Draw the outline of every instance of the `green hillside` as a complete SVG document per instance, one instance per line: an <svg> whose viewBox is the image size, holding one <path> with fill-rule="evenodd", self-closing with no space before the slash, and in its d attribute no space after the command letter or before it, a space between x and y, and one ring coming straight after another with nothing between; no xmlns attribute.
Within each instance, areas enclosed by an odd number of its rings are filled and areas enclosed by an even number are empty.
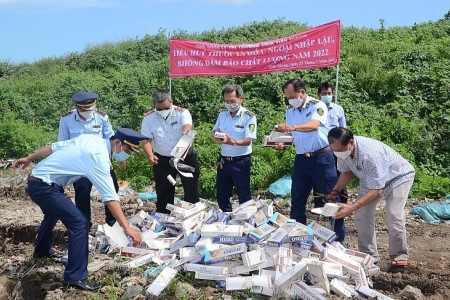
<svg viewBox="0 0 450 300"><path fill-rule="evenodd" d="M404 27L385 28L382 19L379 29L344 27L342 31L338 97L339 103L344 107L349 128L356 134L378 139L394 147L415 166L417 174L412 194L417 197L441 198L450 192L450 132L449 123L450 96L450 11L441 20ZM169 88L168 63L168 33L162 30L157 34L113 44L103 44L88 48L83 53L73 53L63 57L43 59L33 64L12 65L7 61L0 61L0 158L18 158L56 139L60 114L73 108L72 93L83 90L92 91L100 95L98 107L108 113L113 126L128 126L139 131L143 113L152 107L150 95L156 88ZM272 127L283 120L286 105L281 88L285 81L293 77L300 77L307 83L309 95L316 96L316 86L324 80L335 84L336 67L247 76L176 78L172 80L172 93L175 104L188 108L191 112L199 135L195 142L201 168L201 197L214 199L215 187L215 163L220 149L208 136L223 104L220 95L222 87L229 82L243 85L245 96L244 106L253 111L258 119L258 138L253 147L254 151L251 182L253 190L263 190L271 183L291 170L295 153L290 149L279 152L259 146L264 135L269 133ZM201 33L172 32L170 36L220 43L238 44L264 41L294 34L309 29L307 25L280 19L275 21L256 22L221 30L208 30ZM152 172L144 154L131 158L127 172L118 172L120 178L130 181L137 190L152 182Z"/></svg>

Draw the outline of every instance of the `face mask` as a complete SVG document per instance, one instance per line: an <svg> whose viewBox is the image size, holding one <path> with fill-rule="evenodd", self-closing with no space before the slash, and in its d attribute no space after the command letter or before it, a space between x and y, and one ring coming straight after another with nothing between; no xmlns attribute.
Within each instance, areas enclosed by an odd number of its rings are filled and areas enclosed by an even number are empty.
<svg viewBox="0 0 450 300"><path fill-rule="evenodd" d="M327 104L331 103L332 99L332 96L330 95L324 95L326 96L321 96L321 101L322 101Z"/></svg>
<svg viewBox="0 0 450 300"><path fill-rule="evenodd" d="M125 161L131 156L125 152L121 149L122 150L118 153L117 154L114 150L111 157L118 161Z"/></svg>
<svg viewBox="0 0 450 300"><path fill-rule="evenodd" d="M87 120L91 119L92 117L93 119L94 111L94 110L90 111L86 111L80 112L79 110L79 114L84 118Z"/></svg>
<svg viewBox="0 0 450 300"><path fill-rule="evenodd" d="M335 156L341 159L345 159L350 156L351 152L350 150L348 150L341 152L333 151Z"/></svg>
<svg viewBox="0 0 450 300"><path fill-rule="evenodd" d="M166 119L169 115L171 113L171 109L165 109L163 110L157 110L158 116L159 114L162 118Z"/></svg>
<svg viewBox="0 0 450 300"><path fill-rule="evenodd" d="M226 109L230 112L235 112L240 109L240 104L236 103L230 103L232 104L225 103L225 105Z"/></svg>
<svg viewBox="0 0 450 300"><path fill-rule="evenodd" d="M301 106L303 102L303 99L299 98L295 99L290 99L288 100L290 105L294 107L295 108L297 108Z"/></svg>

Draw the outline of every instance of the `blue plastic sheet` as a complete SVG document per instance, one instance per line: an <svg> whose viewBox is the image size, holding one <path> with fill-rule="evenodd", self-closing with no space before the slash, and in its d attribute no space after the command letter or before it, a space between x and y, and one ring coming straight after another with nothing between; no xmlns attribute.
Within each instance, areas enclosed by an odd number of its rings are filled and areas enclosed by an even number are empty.
<svg viewBox="0 0 450 300"><path fill-rule="evenodd" d="M158 201L157 200L157 196L156 191L152 191L154 192L143 192L138 194L137 198L143 200L154 202ZM180 201L181 200L177 197L174 197L174 203L176 203Z"/></svg>
<svg viewBox="0 0 450 300"><path fill-rule="evenodd" d="M291 183L292 185L291 175L285 175L270 185L266 192L270 192L272 194L276 196L285 197L289 196L291 191Z"/></svg>
<svg viewBox="0 0 450 300"><path fill-rule="evenodd" d="M438 223L446 220L450 220L450 201L445 201L447 202L439 203L419 204L411 210L411 214L418 215L423 219L428 222L433 223Z"/></svg>

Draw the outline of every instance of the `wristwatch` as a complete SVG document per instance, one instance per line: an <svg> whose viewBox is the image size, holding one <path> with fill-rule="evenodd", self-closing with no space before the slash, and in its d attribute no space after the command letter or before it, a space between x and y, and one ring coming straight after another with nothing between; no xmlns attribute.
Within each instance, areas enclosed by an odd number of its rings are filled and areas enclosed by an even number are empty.
<svg viewBox="0 0 450 300"><path fill-rule="evenodd" d="M233 146L237 146L236 140L233 141Z"/></svg>

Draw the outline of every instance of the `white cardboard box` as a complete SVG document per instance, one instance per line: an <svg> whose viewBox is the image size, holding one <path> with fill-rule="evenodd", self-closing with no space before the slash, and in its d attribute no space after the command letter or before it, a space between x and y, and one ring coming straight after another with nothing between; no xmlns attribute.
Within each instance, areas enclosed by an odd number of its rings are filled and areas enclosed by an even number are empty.
<svg viewBox="0 0 450 300"><path fill-rule="evenodd" d="M164 269L158 276L149 286L146 291L147 294L150 294L155 296L159 296L160 294L166 287L170 282L176 275L177 271L169 267L165 267Z"/></svg>

